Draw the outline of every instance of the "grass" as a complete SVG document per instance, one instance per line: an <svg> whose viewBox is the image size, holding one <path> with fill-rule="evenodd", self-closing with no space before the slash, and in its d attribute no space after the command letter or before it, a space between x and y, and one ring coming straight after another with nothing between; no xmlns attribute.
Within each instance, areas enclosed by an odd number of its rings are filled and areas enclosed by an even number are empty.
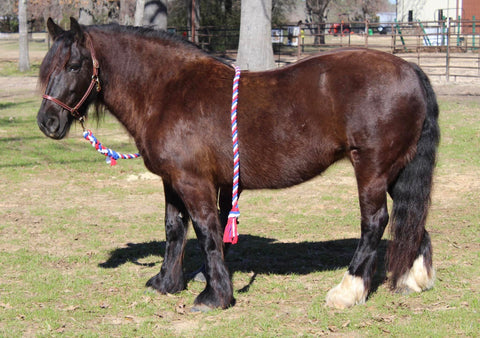
<svg viewBox="0 0 480 338"><path fill-rule="evenodd" d="M376 287L366 304L342 311L324 308L325 293L340 280L354 252L359 234L359 212L353 173L348 163L340 162L328 170L322 177L290 189L276 191L246 191L241 198L240 243L233 247L227 258L233 281L237 304L230 309L202 314L189 313L189 307L205 285L191 281L186 290L176 295L163 296L147 290L143 284L160 269L165 248L163 222L164 203L161 180L145 176L146 170L141 160L120 161L114 168L106 165L103 158L81 136L80 127L73 128L67 140L53 141L43 136L36 125L35 115L41 101L37 93L26 94L13 98L2 96L0 103L0 248L0 336L233 336L315 336L331 334L346 336L476 336L480 330L479 311L480 225L479 209L480 131L479 99L440 99L442 138L432 206L428 223L434 247L434 263L437 270L437 283L432 291L404 296L391 293L381 281L384 277L380 263ZM100 126L90 125L98 138L112 148L127 152L135 150L133 143L113 118L107 117ZM190 273L202 263L192 230L187 245L185 268Z"/></svg>

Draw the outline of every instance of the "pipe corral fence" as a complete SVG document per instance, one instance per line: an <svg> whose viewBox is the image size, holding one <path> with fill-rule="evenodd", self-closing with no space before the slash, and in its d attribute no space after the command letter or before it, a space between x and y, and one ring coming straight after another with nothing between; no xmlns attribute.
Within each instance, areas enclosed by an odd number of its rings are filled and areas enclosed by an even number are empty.
<svg viewBox="0 0 480 338"><path fill-rule="evenodd" d="M311 24L305 24L277 27L272 28L272 40L276 63L279 66L293 62L312 54L337 48L348 47L356 47L376 49L395 54L409 61L419 64L430 77L440 80L453 81L480 80L480 26L474 17L472 20L413 21L408 23L388 22L377 23L363 22L347 22ZM221 56L234 59L238 45L239 34L238 30L218 27L200 27L196 32L196 42L203 48ZM190 34L189 29L181 29L171 28L170 30L188 39Z"/></svg>
<svg viewBox="0 0 480 338"><path fill-rule="evenodd" d="M344 47L355 47L376 49L395 54L408 61L417 63L432 79L437 80L461 82L475 82L480 81L480 24L473 16L472 20L454 20L448 19L437 21L414 21L406 23L391 22L371 23L367 21L359 22L334 22L311 24L303 23L273 28L271 36L276 63L279 67L316 53ZM239 30L227 27L214 27L207 26L196 29L195 38L195 43L205 50L215 55L235 60L239 41ZM191 40L191 30L187 28L167 28L170 32L179 35L184 39ZM0 33L0 39L11 39L19 34L5 33ZM47 38L41 40L49 42ZM31 40L34 34L30 33Z"/></svg>

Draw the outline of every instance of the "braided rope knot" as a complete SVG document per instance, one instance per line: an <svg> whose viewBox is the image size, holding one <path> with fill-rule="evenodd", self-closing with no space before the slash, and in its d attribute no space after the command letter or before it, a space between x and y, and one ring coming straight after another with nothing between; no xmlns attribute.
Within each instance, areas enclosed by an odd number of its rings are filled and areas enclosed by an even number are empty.
<svg viewBox="0 0 480 338"><path fill-rule="evenodd" d="M138 153L126 154L119 153L109 148L103 146L93 134L90 130L85 130L83 133L83 137L90 142L95 149L100 153L106 156L106 162L113 167L118 159L134 159L142 156Z"/></svg>

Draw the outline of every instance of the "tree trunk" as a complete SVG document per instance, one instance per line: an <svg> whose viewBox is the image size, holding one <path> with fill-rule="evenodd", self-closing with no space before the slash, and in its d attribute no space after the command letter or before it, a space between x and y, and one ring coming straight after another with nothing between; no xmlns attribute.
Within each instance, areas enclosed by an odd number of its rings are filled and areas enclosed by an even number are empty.
<svg viewBox="0 0 480 338"><path fill-rule="evenodd" d="M28 71L30 68L29 58L28 41L28 35L27 12L27 0L19 0L18 8L19 14L18 13L19 25L19 71L24 72Z"/></svg>
<svg viewBox="0 0 480 338"><path fill-rule="evenodd" d="M142 26L143 24L144 13L145 5L145 0L136 0L136 5L135 16L134 25L137 26Z"/></svg>
<svg viewBox="0 0 480 338"><path fill-rule="evenodd" d="M275 67L271 37L271 20L272 0L241 0L241 15L240 34L237 61L237 65L242 69L256 71L271 69Z"/></svg>
<svg viewBox="0 0 480 338"><path fill-rule="evenodd" d="M91 0L88 1L84 2L83 1L83 5L79 10L79 16L78 21L80 24L87 25L91 25L94 23L93 12L93 4Z"/></svg>
<svg viewBox="0 0 480 338"><path fill-rule="evenodd" d="M129 14L129 10L128 1L126 0L120 0L120 7L119 20L120 24L125 25L130 25L131 23L131 18Z"/></svg>
<svg viewBox="0 0 480 338"><path fill-rule="evenodd" d="M158 0L154 1L149 1L146 3L144 8L143 23L144 26L149 26L156 29L163 30L167 30L167 4L166 0Z"/></svg>

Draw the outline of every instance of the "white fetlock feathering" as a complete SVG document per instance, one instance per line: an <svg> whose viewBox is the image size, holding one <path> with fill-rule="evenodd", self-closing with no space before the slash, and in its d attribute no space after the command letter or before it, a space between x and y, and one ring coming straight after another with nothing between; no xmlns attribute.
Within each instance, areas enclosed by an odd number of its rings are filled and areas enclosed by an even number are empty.
<svg viewBox="0 0 480 338"><path fill-rule="evenodd" d="M333 307L339 309L344 309L352 306L357 304L361 304L365 303L366 297L368 292L365 288L362 278L357 276L353 276L347 271L344 275L342 281L336 286L329 291L326 298L326 306Z"/></svg>
<svg viewBox="0 0 480 338"><path fill-rule="evenodd" d="M435 278L435 270L431 268L429 273L427 268L424 263L423 255L420 255L414 262L412 268L399 278L397 285L397 289L402 290L409 290L419 292L427 290L433 287Z"/></svg>

